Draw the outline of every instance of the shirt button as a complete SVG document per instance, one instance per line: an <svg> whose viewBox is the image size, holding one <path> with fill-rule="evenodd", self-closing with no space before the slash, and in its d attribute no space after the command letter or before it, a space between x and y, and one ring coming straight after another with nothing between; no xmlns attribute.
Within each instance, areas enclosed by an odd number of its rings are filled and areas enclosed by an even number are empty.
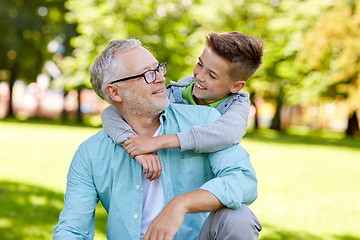
<svg viewBox="0 0 360 240"><path fill-rule="evenodd" d="M138 185L136 185L136 189L140 189L140 186Z"/></svg>
<svg viewBox="0 0 360 240"><path fill-rule="evenodd" d="M137 219L138 217L138 215L134 215L134 219Z"/></svg>

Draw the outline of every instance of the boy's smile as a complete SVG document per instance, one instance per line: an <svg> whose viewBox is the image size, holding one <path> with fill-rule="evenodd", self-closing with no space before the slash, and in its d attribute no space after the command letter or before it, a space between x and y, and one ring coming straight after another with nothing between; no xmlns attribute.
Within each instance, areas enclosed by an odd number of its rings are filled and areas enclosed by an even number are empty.
<svg viewBox="0 0 360 240"><path fill-rule="evenodd" d="M200 105L207 105L211 103L215 102L227 96L231 91L235 83L230 78L228 75L228 72L232 64L218 55L214 52L207 46L200 57L198 62L195 67L193 71L194 77L194 84L193 93L195 102Z"/></svg>
<svg viewBox="0 0 360 240"><path fill-rule="evenodd" d="M196 81L195 83L195 87L200 89L201 90L206 90L206 88L202 86Z"/></svg>

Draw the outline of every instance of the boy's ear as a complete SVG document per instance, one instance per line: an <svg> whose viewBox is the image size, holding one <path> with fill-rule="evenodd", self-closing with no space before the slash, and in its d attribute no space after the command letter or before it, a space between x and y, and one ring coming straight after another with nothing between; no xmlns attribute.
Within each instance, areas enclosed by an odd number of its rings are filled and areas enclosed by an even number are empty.
<svg viewBox="0 0 360 240"><path fill-rule="evenodd" d="M121 90L118 88L113 84L109 84L106 86L106 90L108 94L109 98L116 102L121 102L122 99L120 93L121 95Z"/></svg>
<svg viewBox="0 0 360 240"><path fill-rule="evenodd" d="M246 82L241 80L236 82L233 84L233 86L230 90L231 93L235 93L241 90L244 86Z"/></svg>

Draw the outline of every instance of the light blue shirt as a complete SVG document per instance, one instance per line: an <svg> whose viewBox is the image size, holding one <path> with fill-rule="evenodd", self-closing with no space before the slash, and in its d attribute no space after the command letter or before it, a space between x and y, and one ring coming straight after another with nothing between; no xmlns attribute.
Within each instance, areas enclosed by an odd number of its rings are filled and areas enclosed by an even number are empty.
<svg viewBox="0 0 360 240"><path fill-rule="evenodd" d="M143 197L142 182L142 167L138 162L130 158L122 146L116 145L105 132L103 129L81 144L75 154L68 173L64 207L60 215L59 222L54 228L54 239L93 239L94 235L95 209L99 199L108 213L107 234L107 239L140 239ZM174 196L198 189L203 189L212 193L227 207L237 209L243 203L250 204L257 198L257 182L254 170L250 163L248 154L239 144L230 148L210 154L204 154L176 149L164 149L158 151L162 166L161 176L163 184L164 196L166 205ZM194 125L201 126L213 122L220 117L219 112L213 108L197 106L171 104L160 116L161 125L163 125L162 134L172 134L188 130ZM178 240L189 240L196 239L208 212L187 214L180 229L173 239Z"/></svg>

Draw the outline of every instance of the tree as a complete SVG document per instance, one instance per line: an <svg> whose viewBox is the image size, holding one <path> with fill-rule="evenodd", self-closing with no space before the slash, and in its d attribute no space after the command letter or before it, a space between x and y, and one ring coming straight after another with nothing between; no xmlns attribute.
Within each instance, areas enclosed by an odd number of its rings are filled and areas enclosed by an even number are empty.
<svg viewBox="0 0 360 240"><path fill-rule="evenodd" d="M204 12L205 5L198 5L196 15L199 23L203 28L221 32L224 31L238 31L255 37L260 36L265 40L265 52L263 60L263 65L257 73L246 84L246 90L249 91L253 104L256 96L264 98L267 100L274 101L277 105L275 114L270 128L281 130L281 120L280 115L283 104L299 103L300 99L290 91L296 88L301 78L301 74L294 66L294 62L297 54L301 49L301 44L306 32L312 25L320 15L332 6L334 0L329 1L327 0L316 1L306 0L300 1L296 0L286 1L251 0L243 1L225 0L223 1L211 1L206 7L211 6Z"/></svg>
<svg viewBox="0 0 360 240"><path fill-rule="evenodd" d="M177 80L184 76L191 74L193 66L197 63L197 59L205 45L205 37L209 32L239 31L251 35L259 35L265 31L266 22L274 11L267 0L258 1L252 0L244 2L232 0L219 1L209 0L185 1L181 0L171 1L144 0L135 2L131 1L121 1L109 0L100 2L93 0L78 1L74 0L67 0L67 7L71 10L66 19L77 24L80 35L71 41L76 49L73 57L68 57L61 66L65 74L59 79L60 85L64 85L67 90L85 83L89 87L88 68L95 56L113 39L134 37L142 40L145 45L153 52L160 61L167 61L169 67L168 80Z"/></svg>
<svg viewBox="0 0 360 240"><path fill-rule="evenodd" d="M317 84L317 88L313 89L312 94L321 97L326 97L334 99L344 99L347 103L349 110L348 126L346 132L347 136L354 136L359 133L359 127L356 113L360 107L360 44L359 40L360 34L360 5L359 1L340 1L332 9L316 22L316 24L307 32L303 47L304 51L299 54L298 59L298 64L309 77L304 79L304 86L308 81ZM317 80L312 76L318 76Z"/></svg>
<svg viewBox="0 0 360 240"><path fill-rule="evenodd" d="M298 69L294 66L294 62L299 51L301 51L301 43L307 31L321 14L327 10L333 3L333 1L308 1L310 0L298 1L271 1L273 9L273 13L267 20L264 29L264 37L266 41L266 50L264 58L264 62L263 71L264 77L250 83L256 91L262 92L264 98L270 100L275 100L276 106L275 114L270 126L271 129L282 130L281 119L281 111L284 104L295 104L300 102L298 98L293 94L293 90L297 88L298 84L301 80L301 75Z"/></svg>
<svg viewBox="0 0 360 240"><path fill-rule="evenodd" d="M198 41L199 36L195 34L198 27L197 23L192 19L188 10L190 2L178 0L176 1L165 0L161 2L153 0L127 1L109 0L105 1L87 0L80 1L74 0L68 0L66 4L70 11L66 17L69 22L78 24L77 29L80 35L72 40L72 44L75 49L73 56L65 59L61 66L64 72L63 78L57 79L59 83L70 89L82 84L85 84L90 87L88 73L88 69L91 63L101 50L105 48L111 39L132 38L140 38L147 48L154 53L159 60L168 62L169 70L167 80L177 80L183 76L183 72L191 73L192 65L198 55L194 51L199 44Z"/></svg>
<svg viewBox="0 0 360 240"><path fill-rule="evenodd" d="M53 1L39 0L28 1L20 0L3 0L0 6L0 29L2 36L0 40L0 72L0 81L8 81L10 90L10 98L12 97L12 88L15 81L21 79L28 83L36 80L36 76L41 73L45 61L52 59L54 53L66 54L66 50L70 50L68 42L71 36L75 35L74 26L66 24L63 18L63 14L65 13L64 0L51 0ZM57 49L51 54L48 50L48 43L53 40L59 42L63 48ZM9 115L13 115L12 108L12 99L10 99Z"/></svg>
<svg viewBox="0 0 360 240"><path fill-rule="evenodd" d="M261 36L265 41L265 49L264 64L258 72L246 85L246 89L254 96L260 96L268 100L275 100L277 104L277 109L273 123L273 128L280 130L280 113L283 104L300 102L299 98L290 91L300 83L301 75L298 69L293 66L297 54L301 49L301 44L306 32L321 14L327 10L336 0L321 0L317 1L305 0L291 0L287 1L273 0L249 0L245 1L227 0L174 0L141 0L137 1L113 0L100 1L92 0L68 0L66 5L71 12L66 15L69 22L77 24L80 35L72 40L73 47L77 48L72 57L67 58L61 66L65 74L58 81L67 88L73 88L81 84L89 86L88 67L95 57L108 43L111 39L128 38L139 38L153 52L160 61L167 61L169 68L168 80L177 80L190 73L205 44L205 36L211 32L238 31L253 36Z"/></svg>

